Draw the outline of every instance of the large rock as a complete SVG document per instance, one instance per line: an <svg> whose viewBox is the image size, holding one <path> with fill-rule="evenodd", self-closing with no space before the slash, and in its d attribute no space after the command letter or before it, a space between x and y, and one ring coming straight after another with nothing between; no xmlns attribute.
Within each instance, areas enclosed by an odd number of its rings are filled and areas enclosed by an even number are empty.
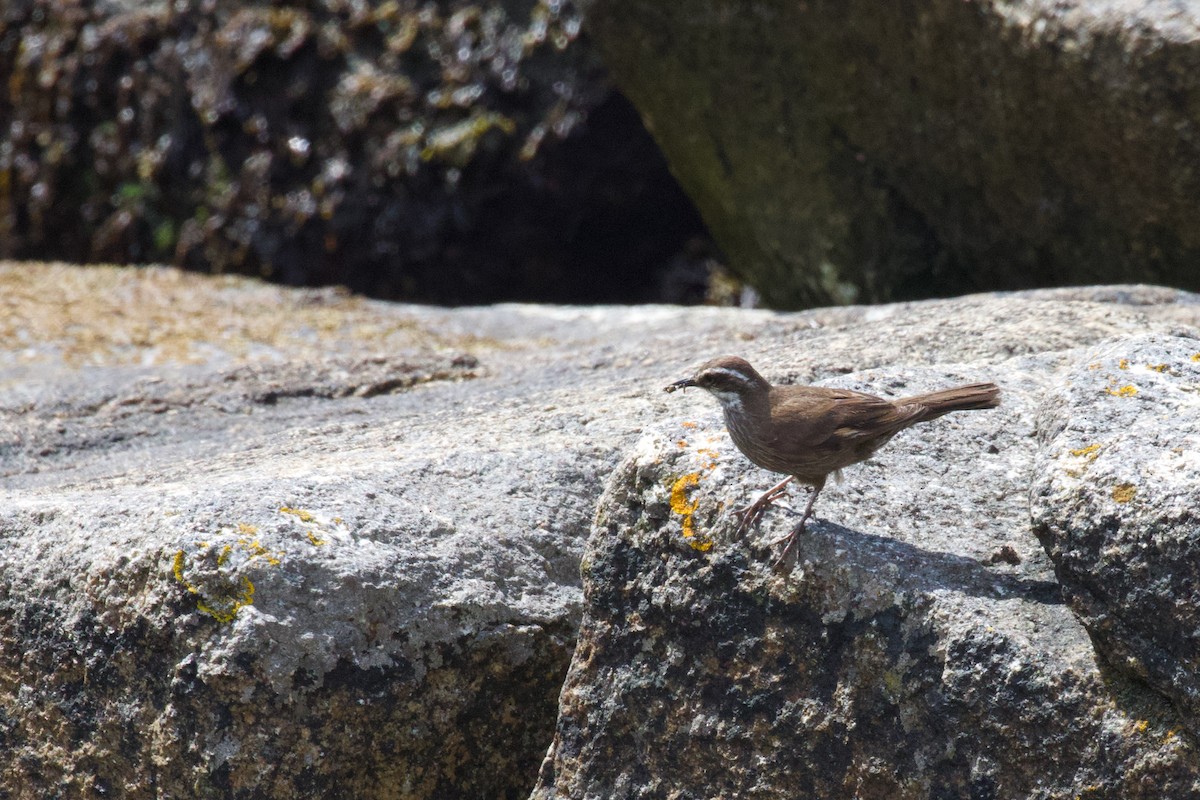
<svg viewBox="0 0 1200 800"><path fill-rule="evenodd" d="M699 310L506 308L451 311L391 306L332 292L288 291L231 278L211 279L165 270L75 269L18 263L0 268L0 481L0 794L13 798L76 797L519 797L528 794L550 735L579 617L579 558L603 481L646 416L645 390L679 362L670 345L687 319L703 330L684 347L684 361L770 319L764 312L733 316Z"/></svg>
<svg viewBox="0 0 1200 800"><path fill-rule="evenodd" d="M772 0L757 3L641 0L586 0L585 20L618 84L639 109L733 266L776 307L879 301L985 289L1075 283L1145 281L1197 288L1200 278L1194 266L1200 253L1200 171L1200 15L1193 4L1168 2L935 0L921 3Z"/></svg>
<svg viewBox="0 0 1200 800"><path fill-rule="evenodd" d="M1200 527L1195 519L1200 502L1200 474L1196 460L1200 445L1200 339L1148 336L1116 341L1082 357L1047 400L1038 424L1043 443L1031 492L1035 532L1051 556L1066 596L1096 641L1097 651L1116 667L1130 670L1170 698L1193 733L1200 736Z"/></svg>
<svg viewBox="0 0 1200 800"><path fill-rule="evenodd" d="M1182 332L1197 321L1194 296L1149 288L1088 289L788 315L715 309L503 307L451 310L386 305L331 292L296 291L162 270L87 269L24 264L0 267L0 709L0 793L13 797L524 797L548 745L583 606L578 567L605 480L617 471L600 529L585 567L594 599L584 644L624 589L612 547L648 571L630 582L666 579L637 613L659 625L657 602L671 602L687 652L641 634L625 643L667 655L661 664L643 655L613 670L693 668L692 657L752 657L767 625L774 667L734 661L716 685L671 671L661 691L684 708L720 696L740 715L728 670L756 671L789 693L786 721L821 712L831 691L848 705L827 717L857 749L862 776L897 737L892 705L903 703L905 724L942 731L944 750L909 746L915 777L973 770L979 786L1026 786L1039 747L1078 761L1080 780L1108 780L1086 748L1108 748L1115 763L1170 790L1186 786L1193 756L1169 706L1128 678L1101 685L1085 631L1057 600L1052 567L1022 521L1034 409L1078 347L1137 332ZM1005 381L1007 403L1000 411L956 416L906 435L823 497L804 565L789 583L765 572L756 551L726 542L713 498L736 501L767 479L730 452L705 397L664 396L659 389L699 360L721 351L741 351L779 380L834 380L896 393L984 375ZM646 476L698 471L695 544L715 536L706 554L687 546L665 484L636 488L654 499L636 527L625 530L642 502L626 489L635 461L616 470L648 426L662 459ZM796 733L760 721L723 767L741 776L756 746L804 750ZM585 784L568 776L573 722L585 675L585 648L567 694L554 764L562 786ZM609 704L590 718L636 714L614 680ZM652 743L653 725L633 736L616 744ZM695 722L700 743L726 735ZM800 681L812 678L823 691L806 700ZM715 797L722 777L693 791ZM839 758L829 733L813 740ZM698 749L678 761L701 768Z"/></svg>
<svg viewBox="0 0 1200 800"><path fill-rule="evenodd" d="M729 511L771 480L733 450L710 397L660 403L663 418L633 447L608 484L583 561L585 604L579 642L562 696L558 726L533 798L682 797L930 798L1123 798L1200 797L1200 755L1180 713L1140 679L1111 671L1060 593L1052 564L1029 529L1029 480L1045 459L1035 423L1085 352L1071 347L1091 337L1072 323L1121 329L1128 306L1072 306L1030 295L1025 302L968 301L906 308L852 329L853 346L836 333L811 332L785 352L757 343L766 376L814 378L813 361L854 351L853 364L878 366L824 382L896 396L986 378L1003 386L1003 404L997 410L960 413L907 432L823 493L793 570L775 572L763 543L784 534L795 518L780 511L767 517L759 539L733 541ZM1197 599L1179 591L1144 605L1146 630L1170 613L1158 636L1186 648ZM1188 586L1195 569L1172 560L1156 565L1163 579L1144 589ZM1184 518L1168 518L1164 506L1160 539L1180 545L1194 534ZM1171 460L1167 436L1143 441L1144 457ZM1071 497L1059 515L1105 528ZM1142 577L1136 569L1110 584L1113 598ZM1161 309L1148 309L1140 326L1163 330ZM1141 365L1150 351L1130 344L1122 349ZM1200 309L1185 310L1194 326Z"/></svg>
<svg viewBox="0 0 1200 800"><path fill-rule="evenodd" d="M628 102L614 92L570 4L517 0L372 2L263 0L58 0L53 3L5 2L0 14L0 257L126 262L171 262L203 271L250 273L297 286L339 282L367 295L456 303L518 298L640 302L659 297L654 277L702 226Z"/></svg>

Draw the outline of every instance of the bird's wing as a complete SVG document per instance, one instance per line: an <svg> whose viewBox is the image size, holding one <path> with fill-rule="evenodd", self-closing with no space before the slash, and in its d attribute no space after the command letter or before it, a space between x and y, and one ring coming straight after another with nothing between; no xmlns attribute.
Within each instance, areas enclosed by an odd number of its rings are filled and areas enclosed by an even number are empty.
<svg viewBox="0 0 1200 800"><path fill-rule="evenodd" d="M834 404L831 414L837 422L833 436L853 440L891 436L919 419L923 412L921 408L910 406L898 406L885 399L862 393L842 390Z"/></svg>
<svg viewBox="0 0 1200 800"><path fill-rule="evenodd" d="M791 444L811 448L819 448L837 443L889 436L906 427L920 415L920 408L898 407L888 400L852 390L817 387L791 387L774 398L773 415L778 419L804 419L806 424L783 426L793 432L798 440Z"/></svg>

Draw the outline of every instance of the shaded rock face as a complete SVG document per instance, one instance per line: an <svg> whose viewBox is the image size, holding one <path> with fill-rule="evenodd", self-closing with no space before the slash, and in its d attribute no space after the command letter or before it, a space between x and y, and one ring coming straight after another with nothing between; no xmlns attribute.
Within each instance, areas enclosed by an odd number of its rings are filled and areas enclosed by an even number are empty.
<svg viewBox="0 0 1200 800"><path fill-rule="evenodd" d="M1170 698L1193 733L1200 735L1200 529L1200 475L1195 458L1200 449L1200 339L1150 336L1118 341L1090 353L1073 368L1047 402L1038 421L1043 446L1031 495L1034 530L1053 560L1067 599L1096 641L1097 652L1116 668L1131 671Z"/></svg>
<svg viewBox="0 0 1200 800"><path fill-rule="evenodd" d="M1200 251L1200 212L1193 200L1200 191L1197 86L1200 18L1189 4L1042 1L1013 3L949 0L921 4L861 2L657 2L653 0L589 0L581 4L587 25L619 86L638 107L730 262L775 307L802 307L838 302L870 302L1021 286L1134 281L1200 287L1194 264Z"/></svg>
<svg viewBox="0 0 1200 800"><path fill-rule="evenodd" d="M487 3L398 3L90 2L69 0L59 3L6 2L0 15L0 224L0 256L78 261L171 262L197 270L254 274L295 285L343 284L368 295L456 303L525 298L566 301L656 300L655 272L704 228L633 111L610 87L569 5L529 0Z"/></svg>
<svg viewBox="0 0 1200 800"><path fill-rule="evenodd" d="M781 573L768 566L777 550L766 546L796 522L784 509L770 513L757 536L734 542L730 511L773 482L771 475L748 467L730 443L711 398L677 403L632 449L607 485L582 564L585 597L579 642L560 703L560 719L533 798L674 797L950 798L1200 797L1200 752L1168 690L1107 668L1106 655L1134 648L1152 629L1160 648L1188 648L1197 601L1180 590L1191 582L1189 564L1127 560L1130 569L1099 595L1113 606L1147 570L1163 577L1129 599L1143 598L1144 627L1109 631L1130 640L1097 648L1062 596L1054 575L1065 571L1042 551L1029 525L1029 486L1046 484L1046 454L1066 446L1037 431L1056 414L1083 424L1082 410L1061 400L1062 387L1097 358L1059 338L1088 337L1047 306L1044 325L1011 317L1012 307L979 306L976 336L929 339L887 317L856 331L871 352L895 336L923 358L920 366L890 362L823 383L897 397L984 378L1004 387L1000 409L955 414L906 432L822 494L795 563ZM1197 340L1160 337L1156 348L1139 338L1119 340L1103 352L1176 365ZM826 332L757 366L770 378L785 380L804 355L838 348L836 336ZM1041 490L1044 518L1062 517L1101 532L1113 528L1068 495ZM1163 504L1161 538L1183 557L1191 532L1186 519L1167 518ZM1130 430L1148 458L1175 458ZM1106 326L1117 320L1096 308L1075 318ZM1011 356L1018 329L1028 350ZM947 324L971 324L955 313L945 314Z"/></svg>

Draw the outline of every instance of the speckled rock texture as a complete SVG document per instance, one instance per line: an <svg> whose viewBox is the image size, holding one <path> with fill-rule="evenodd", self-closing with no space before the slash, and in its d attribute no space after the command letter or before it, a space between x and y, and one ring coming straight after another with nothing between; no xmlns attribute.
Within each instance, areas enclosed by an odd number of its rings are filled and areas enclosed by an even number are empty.
<svg viewBox="0 0 1200 800"><path fill-rule="evenodd" d="M1089 409L1060 401L1063 383L1086 374L1101 387L1120 374L1112 354L1135 360L1150 397L1170 373L1144 372L1143 362L1173 368L1200 346L1200 306L1190 299L1190 325L1165 325L1157 307L1047 305L1045 293L1026 296L1028 304L927 303L873 319L845 333L857 340L851 346L835 332L811 331L789 348L764 350L759 369L776 382L824 377L824 384L902 396L968 381L994 380L1004 388L998 410L960 413L905 431L867 463L849 469L842 485L830 484L793 563L773 571L768 543L785 533L796 519L784 510L770 512L757 535L735 541L729 512L775 480L769 473L751 468L730 444L715 404L706 394L689 400L670 395L661 419L647 429L608 482L582 564L585 599L579 642L559 706L557 730L533 798L1200 798L1200 749L1168 693L1127 672L1108 669L1107 657L1131 647L1128 643L1094 642L1063 600L1054 567L1030 527L1029 484L1046 482L1046 448L1067 446L1038 435L1051 408L1082 425L1091 420ZM1163 510L1147 520L1169 526L1157 536L1183 560L1173 576L1142 585L1149 628L1163 648L1190 649L1197 605L1189 587L1197 554L1187 517L1168 517L1175 484L1149 491ZM1159 432L1150 442L1133 430L1145 459L1167 468L1182 442L1175 423L1145 415L1145 429ZM1096 542L1113 525L1089 515L1074 493L1045 497L1046 515L1092 524ZM1085 366L1098 357L1077 346L1105 327L1118 343L1107 347L1104 373L1091 377ZM1169 576L1176 562L1126 561L1131 569L1112 581L1103 598L1119 597L1136 580L1143 562ZM820 364L833 353L856 352L856 368L832 378ZM1089 475L1085 499L1112 489ZM1143 528L1129 529L1129 549L1150 535ZM1188 338L1141 336L1147 328ZM1140 461L1123 464L1123 475L1133 475Z"/></svg>
<svg viewBox="0 0 1200 800"><path fill-rule="evenodd" d="M1199 288L1200 191L1200 13L1195 4L1157 0L939 0L917 3L880 3L873 0L769 0L748 4L731 0L581 0L586 24L621 90L636 104L733 267L758 288L772 307L804 307L839 302L875 302L988 289L1133 281Z"/></svg>
<svg viewBox="0 0 1200 800"><path fill-rule="evenodd" d="M1145 287L1083 289L790 314L725 309L497 307L452 310L378 303L332 291L304 291L171 271L14 264L0 266L0 791L19 800L51 797L390 798L528 797L547 750L583 610L580 563L592 596L546 782L570 796L730 795L779 796L778 786L832 786L803 755L843 775L829 795L918 796L926 780L986 797L1031 787L1027 797L1053 796L1073 768L1077 784L1186 795L1195 778L1193 746L1169 703L1122 672L1103 684L1087 634L1059 597L1052 566L1029 531L1026 505L1036 409L1087 347L1133 334L1191 335L1200 316L1195 295ZM770 479L731 453L705 397L663 395L661 387L718 352L741 352L775 380L827 381L898 394L981 376L1004 382L1007 404L996 412L956 415L906 434L827 492L791 580L770 573L750 542L729 542L718 502L735 503ZM612 479L589 555L583 551L603 488ZM901 768L909 794L883 795ZM780 531L788 516L775 511L763 534Z"/></svg>
<svg viewBox="0 0 1200 800"><path fill-rule="evenodd" d="M174 271L13 264L0 266L0 794L9 797L442 798L527 796L549 740L579 618L579 557L605 478L650 412L645 386L656 386L683 323L697 325L686 360L772 320L766 312L727 315L706 310L501 307L453 311L378 303L336 292L286 290L238 278L210 278Z"/></svg>
<svg viewBox="0 0 1200 800"><path fill-rule="evenodd" d="M581 29L578 12L557 0L369 0L5 0L0 15L0 257L88 262L171 263L206 272L251 274L294 285L342 284L370 296L455 303L523 298L639 302L657 297L653 273L704 229L628 102L615 93Z"/></svg>
<svg viewBox="0 0 1200 800"><path fill-rule="evenodd" d="M1054 562L1058 578L1071 605L1096 641L1097 650L1115 667L1131 671L1171 699L1193 734L1200 735L1200 497L1200 340L1150 335L1113 342L1090 353L1065 375L1058 389L1047 398L1037 424L1042 444L1031 494L1034 530Z"/></svg>

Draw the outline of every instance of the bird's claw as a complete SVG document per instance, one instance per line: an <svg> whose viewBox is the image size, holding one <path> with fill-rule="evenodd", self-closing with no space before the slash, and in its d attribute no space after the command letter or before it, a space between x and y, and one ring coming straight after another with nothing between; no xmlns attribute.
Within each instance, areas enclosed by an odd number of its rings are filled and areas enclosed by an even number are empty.
<svg viewBox="0 0 1200 800"><path fill-rule="evenodd" d="M787 480L769 489L748 505L733 510L732 514L739 520L735 531L735 538L739 538L752 529L760 522L767 508L779 498L787 494Z"/></svg>
<svg viewBox="0 0 1200 800"><path fill-rule="evenodd" d="M771 565L772 569L777 569L783 566L789 554L798 543L800 535L804 532L807 517L785 535L770 543L769 547L773 547L781 543L786 541L787 543L776 558L772 560Z"/></svg>
<svg viewBox="0 0 1200 800"><path fill-rule="evenodd" d="M735 538L739 538L755 527L760 522L762 517L765 512L765 504L761 505L756 503L744 507L732 510L732 513L738 521L735 531Z"/></svg>

